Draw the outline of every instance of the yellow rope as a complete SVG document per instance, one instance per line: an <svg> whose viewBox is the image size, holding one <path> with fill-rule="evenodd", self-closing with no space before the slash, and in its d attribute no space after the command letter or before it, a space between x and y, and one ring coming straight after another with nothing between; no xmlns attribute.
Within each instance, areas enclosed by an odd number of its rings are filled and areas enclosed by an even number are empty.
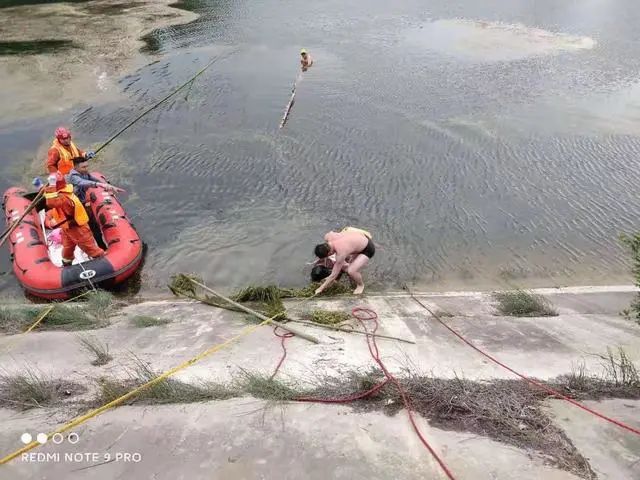
<svg viewBox="0 0 640 480"><path fill-rule="evenodd" d="M79 425L113 407L118 405L136 395L142 391L164 380L170 376L192 365L202 359L216 352L256 330L260 327L270 323L283 312L281 312L258 324L247 327L238 334L230 339L222 343L209 348L198 355L167 371L116 399L106 404L72 420L61 427L46 435L49 440L54 434L64 432ZM0 465L6 464L13 459L41 445L38 441L34 441L6 456L0 460ZM308 298L298 303L298 305L308 300Z"/></svg>
<svg viewBox="0 0 640 480"><path fill-rule="evenodd" d="M22 333L24 334L28 333L38 326L45 317L52 311L55 306L55 304L51 304L47 309L43 311L43 312L29 328Z"/></svg>

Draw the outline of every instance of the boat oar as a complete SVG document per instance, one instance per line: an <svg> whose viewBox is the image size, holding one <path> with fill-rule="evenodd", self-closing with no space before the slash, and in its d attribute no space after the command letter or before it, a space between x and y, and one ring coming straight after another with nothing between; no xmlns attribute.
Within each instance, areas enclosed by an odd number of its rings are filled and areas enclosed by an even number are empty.
<svg viewBox="0 0 640 480"><path fill-rule="evenodd" d="M33 209L44 196L44 188L37 195L31 203L25 210L22 215L5 230L2 235L0 241L0 247L5 244L6 239L10 237L11 233L17 228L22 221Z"/></svg>

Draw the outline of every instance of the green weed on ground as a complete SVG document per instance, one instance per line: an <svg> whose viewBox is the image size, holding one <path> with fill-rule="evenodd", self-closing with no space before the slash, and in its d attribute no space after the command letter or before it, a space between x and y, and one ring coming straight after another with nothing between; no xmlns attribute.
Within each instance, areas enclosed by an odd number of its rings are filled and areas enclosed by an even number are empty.
<svg viewBox="0 0 640 480"><path fill-rule="evenodd" d="M551 316L556 316L557 312L552 307L550 303L542 296L523 290L516 290L501 292L496 292L492 295L497 302L497 309L500 315L522 317Z"/></svg>
<svg viewBox="0 0 640 480"><path fill-rule="evenodd" d="M640 288L640 232L632 235L620 234L620 240L622 243L628 250L631 254L632 271L635 281L635 285ZM638 293L628 309L624 312L624 316L633 320L640 326L640 293Z"/></svg>

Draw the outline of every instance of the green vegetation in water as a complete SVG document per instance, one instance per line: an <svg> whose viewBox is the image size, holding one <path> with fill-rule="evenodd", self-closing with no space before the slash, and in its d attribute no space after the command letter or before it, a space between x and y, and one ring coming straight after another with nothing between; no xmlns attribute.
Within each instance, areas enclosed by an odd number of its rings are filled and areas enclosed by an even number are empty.
<svg viewBox="0 0 640 480"><path fill-rule="evenodd" d="M239 291L231 297L234 301L241 302L255 301L260 302L272 302L277 299L294 298L306 298L311 297L315 294L315 290L321 285L318 283L312 283L307 286L299 289L291 288L284 288L273 285L261 286L249 286ZM340 282L334 282L330 287L321 294L321 296L333 296L351 293L351 288L345 284Z"/></svg>
<svg viewBox="0 0 640 480"><path fill-rule="evenodd" d="M556 316L557 313L543 296L522 290L518 289L513 291L497 292L493 294L494 299L498 302L497 309L501 315L521 317Z"/></svg>
<svg viewBox="0 0 640 480"><path fill-rule="evenodd" d="M137 316L133 317L132 322L133 325L138 328L143 328L155 326L161 326L170 323L170 320L166 319L163 319L151 316L147 316L141 315L143 316Z"/></svg>
<svg viewBox="0 0 640 480"><path fill-rule="evenodd" d="M350 320L351 316L347 313L342 311L333 311L318 309L309 312L308 317L309 321L320 324L329 325L336 325L344 323Z"/></svg>
<svg viewBox="0 0 640 480"><path fill-rule="evenodd" d="M269 318L274 317L275 320L284 318L286 310L281 298L286 298L287 293L282 289L274 285L266 286L250 286L243 289L231 296L231 299L239 303L251 302L257 304L255 309Z"/></svg>
<svg viewBox="0 0 640 480"><path fill-rule="evenodd" d="M624 246L626 246L632 257L632 273L634 277L636 286L640 288L640 233L637 233L631 236L624 234L620 234L620 240ZM628 310L624 312L626 317L630 318L640 325L640 293L638 293L635 299L631 304Z"/></svg>
<svg viewBox="0 0 640 480"><path fill-rule="evenodd" d="M176 295L182 294L183 295L188 294L186 295L196 296L196 285L192 281L192 279L202 283L202 279L196 276L180 273L171 277L171 281L168 286L171 291Z"/></svg>
<svg viewBox="0 0 640 480"><path fill-rule="evenodd" d="M70 40L34 40L30 41L0 41L0 56L21 55L30 55L56 53L74 48L79 48Z"/></svg>
<svg viewBox="0 0 640 480"><path fill-rule="evenodd" d="M313 296L320 284L314 283L300 289L288 288L284 288L273 285L261 286L249 286L239 291L230 298L235 301L240 303L247 302L256 302L262 306L262 312L269 317L282 313L279 317L284 317L285 308L282 299L291 298L308 298ZM335 282L321 295L326 296L335 296L350 292L351 288L340 282ZM328 320L329 316L324 315L324 320Z"/></svg>
<svg viewBox="0 0 640 480"><path fill-rule="evenodd" d="M236 303L254 303L257 311L265 316L279 320L284 319L286 310L282 300L288 298L311 298L320 284L314 283L300 289L284 288L273 285L259 286L255 285L244 288L229 297ZM224 301L207 295L198 295L196 287L191 278L201 283L199 278L184 274L178 274L171 277L171 282L168 286L175 295L181 295L198 300L206 304L234 311L243 311L237 307ZM323 292L322 296L333 296L350 293L351 288L342 282L335 282L328 289Z"/></svg>

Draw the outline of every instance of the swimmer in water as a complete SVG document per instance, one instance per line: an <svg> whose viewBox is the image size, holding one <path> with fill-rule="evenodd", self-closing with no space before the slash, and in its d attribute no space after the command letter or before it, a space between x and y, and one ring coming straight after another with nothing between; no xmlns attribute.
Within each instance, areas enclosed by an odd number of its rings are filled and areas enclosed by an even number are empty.
<svg viewBox="0 0 640 480"><path fill-rule="evenodd" d="M301 55L301 68L303 72L306 72L308 68L312 66L313 64L313 60L306 50L307 49L302 49L300 53Z"/></svg>

